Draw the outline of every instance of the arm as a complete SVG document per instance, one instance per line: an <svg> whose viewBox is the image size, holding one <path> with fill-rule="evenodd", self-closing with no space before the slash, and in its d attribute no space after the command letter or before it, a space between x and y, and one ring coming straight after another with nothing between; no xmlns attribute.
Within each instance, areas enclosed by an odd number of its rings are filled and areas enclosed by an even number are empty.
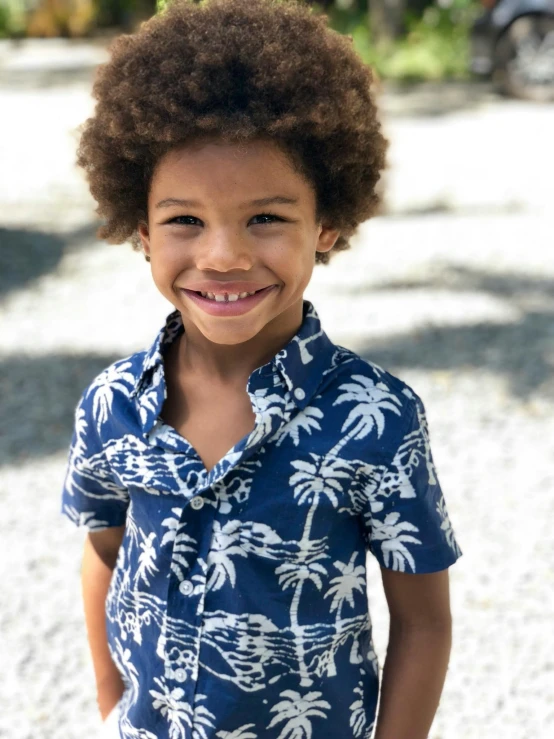
<svg viewBox="0 0 554 739"><path fill-rule="evenodd" d="M90 532L85 540L81 577L86 626L97 686L97 700L102 719L106 717L122 696L124 689L124 685L118 670L112 660L108 649L105 610L105 601L125 528L125 526L109 528L99 532Z"/></svg>
<svg viewBox="0 0 554 739"><path fill-rule="evenodd" d="M381 568L382 578L390 613L389 642L384 666L378 718L375 739L426 739L438 706L446 674L451 649L451 616L450 611L448 570L422 575L394 572Z"/></svg>

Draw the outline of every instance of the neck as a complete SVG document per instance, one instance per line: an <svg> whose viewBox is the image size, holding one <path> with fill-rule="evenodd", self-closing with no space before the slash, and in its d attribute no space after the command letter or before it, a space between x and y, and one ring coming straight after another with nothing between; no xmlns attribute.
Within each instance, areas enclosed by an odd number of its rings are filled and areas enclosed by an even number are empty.
<svg viewBox="0 0 554 739"><path fill-rule="evenodd" d="M183 319L185 331L181 339L178 351L179 355L179 370L189 375L200 375L218 383L227 384L238 382L245 385L248 378L253 371L269 362L293 337L298 331L302 323L303 315L303 303L285 311L267 325L255 336L246 342L230 345L216 344L210 341L192 324Z"/></svg>

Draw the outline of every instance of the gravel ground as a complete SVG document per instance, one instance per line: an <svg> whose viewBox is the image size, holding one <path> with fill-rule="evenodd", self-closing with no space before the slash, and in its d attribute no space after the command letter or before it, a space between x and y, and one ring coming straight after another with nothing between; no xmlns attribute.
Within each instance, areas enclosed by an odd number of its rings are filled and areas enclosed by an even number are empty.
<svg viewBox="0 0 554 739"><path fill-rule="evenodd" d="M307 296L314 301L330 336L391 370L413 385L426 401L437 467L464 556L451 570L455 634L450 670L430 739L545 739L554 735L554 539L551 532L554 519L554 263L547 259L554 219L551 203L554 108L498 99L486 85L437 85L384 91L382 102L391 147L391 168L387 177L387 214L363 226L353 249L317 270ZM98 371L116 358L149 344L169 307L152 286L146 263L128 248L103 245L95 240L93 206L81 177L73 167L76 127L92 109L89 94L92 69L105 55L101 45L51 42L0 45L0 384L1 602L0 736L12 739L95 739L99 729L79 591L79 569L83 535L59 517L59 495L75 404L82 389ZM370 598L380 655L386 645L387 617L375 562L370 563Z"/></svg>

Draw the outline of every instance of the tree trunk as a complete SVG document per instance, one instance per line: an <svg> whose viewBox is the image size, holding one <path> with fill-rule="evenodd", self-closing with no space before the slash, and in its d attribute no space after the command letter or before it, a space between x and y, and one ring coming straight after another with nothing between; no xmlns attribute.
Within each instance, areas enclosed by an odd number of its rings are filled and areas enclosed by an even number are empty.
<svg viewBox="0 0 554 739"><path fill-rule="evenodd" d="M369 20L372 31L373 40L377 43L384 41L390 41L398 38L404 33L404 16L406 5L406 0L369 0L368 4Z"/></svg>

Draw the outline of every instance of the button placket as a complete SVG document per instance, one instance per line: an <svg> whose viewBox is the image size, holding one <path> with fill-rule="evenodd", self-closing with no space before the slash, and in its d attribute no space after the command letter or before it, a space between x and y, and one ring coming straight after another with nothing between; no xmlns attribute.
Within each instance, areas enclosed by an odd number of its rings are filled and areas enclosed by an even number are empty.
<svg viewBox="0 0 554 739"><path fill-rule="evenodd" d="M184 531L196 540L195 552L187 553L180 559L181 568L187 579L180 580L173 571L170 575L167 603L167 615L172 623L182 621L186 622L188 635L185 643L182 638L175 634L168 635L164 647L166 657L164 666L166 678L170 683L183 689L187 700L193 703L200 666L199 660L202 638L205 589L205 563L211 542L215 509L209 498L196 494L183 509L180 518L180 526L184 526ZM182 568L183 558L189 563L187 568Z"/></svg>

